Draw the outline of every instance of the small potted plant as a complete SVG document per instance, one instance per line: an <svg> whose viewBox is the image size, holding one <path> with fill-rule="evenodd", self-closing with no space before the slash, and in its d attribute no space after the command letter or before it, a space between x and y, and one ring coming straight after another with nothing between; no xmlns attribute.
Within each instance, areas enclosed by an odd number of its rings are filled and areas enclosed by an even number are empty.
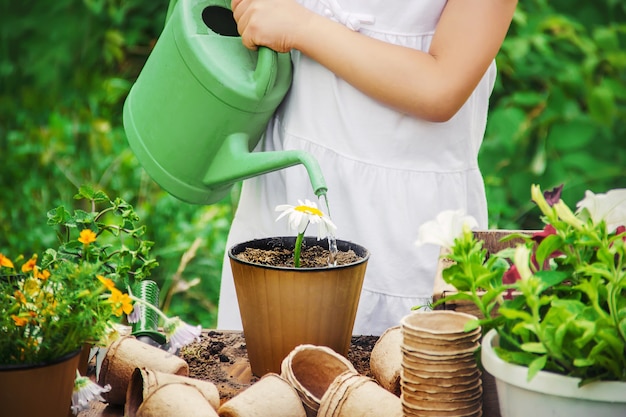
<svg viewBox="0 0 626 417"><path fill-rule="evenodd" d="M99 387L87 378L77 373L80 355L86 345L107 346L122 334L131 332L125 323L132 323L141 311L150 310L164 318L165 337L175 349L199 337L199 329L188 325L177 318L168 318L154 305L132 294L122 274L145 273L156 263L149 258L142 259L137 267L121 262L122 256L133 252L122 243L116 247L99 241L101 232L112 226L99 221L93 213L80 211L70 214L61 208L49 212L52 224L63 224L73 229L61 243L59 247L47 249L41 256L36 254L29 258L20 256L13 260L0 253L0 285L0 389L0 402L6 415L44 415L52 417L67 417L72 400L74 413L86 408L92 399L99 399L109 387ZM132 208L117 199L114 205L122 217L132 215ZM86 187L81 189L80 199L88 195L100 200L107 197ZM144 245L143 249L128 258L134 260L147 252ZM129 222L124 221L121 230L128 230Z"/></svg>
<svg viewBox="0 0 626 417"><path fill-rule="evenodd" d="M118 331L114 325L116 318L133 311L133 303L129 295L115 287L110 280L99 274L100 266L92 263L59 262L49 268L42 268L38 263L39 256L34 255L19 266L18 261L13 262L1 254L2 274L12 274L13 279L0 281L0 325L3 335L0 339L0 397L7 413L11 415L44 415L58 417L66 417L70 409L70 402L81 350L85 343L102 343ZM32 397L37 397L37 401L32 401Z"/></svg>
<svg viewBox="0 0 626 417"><path fill-rule="evenodd" d="M477 306L484 317L472 323L470 327L482 326L484 334L481 357L484 368L496 378L501 414L505 417L514 417L531 414L537 416L576 416L581 415L626 416L626 211L626 189L612 190L603 194L586 193L573 212L560 198L562 186L543 194L537 185L531 188L531 197L541 211L544 229L531 235L513 233L506 239L521 239L520 243L496 253L488 254L469 226L471 220L463 219L462 212L448 218L448 226L425 225L420 232L417 244L432 243L441 244L441 237L428 232L448 228L450 245L445 256L453 262L441 273L445 282L455 287L458 292L438 300L437 304L457 300L469 300Z"/></svg>
<svg viewBox="0 0 626 417"><path fill-rule="evenodd" d="M275 209L281 212L277 219L287 218L290 227L298 234L294 237L275 237L240 243L229 249L229 255L248 353L253 374L261 376L269 372L279 373L282 360L298 345L307 344L329 346L340 354L347 355L369 253L363 246L346 241L335 240L335 224L312 202L307 200L296 205L280 205ZM305 231L310 223L318 225L318 237L305 236ZM326 248L321 242L328 238Z"/></svg>

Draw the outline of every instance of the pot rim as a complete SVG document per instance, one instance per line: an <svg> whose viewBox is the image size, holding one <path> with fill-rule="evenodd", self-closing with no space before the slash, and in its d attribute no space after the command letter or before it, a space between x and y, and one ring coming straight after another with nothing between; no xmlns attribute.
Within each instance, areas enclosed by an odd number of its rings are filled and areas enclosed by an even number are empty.
<svg viewBox="0 0 626 417"><path fill-rule="evenodd" d="M531 381L527 380L528 368L523 366L509 363L498 357L493 348L499 342L499 336L495 329L491 329L482 339L481 360L485 370L497 379L514 386L531 391L538 391L550 395L595 401L604 401L618 403L626 403L626 382L620 381L597 381L579 387L580 378L571 377L547 371L539 371Z"/></svg>
<svg viewBox="0 0 626 417"><path fill-rule="evenodd" d="M0 372L5 372L16 371L49 366L52 366L66 361L81 353L82 347L74 351L72 351L54 359L48 361L33 363L7 364L0 364Z"/></svg>
<svg viewBox="0 0 626 417"><path fill-rule="evenodd" d="M362 258L353 263L342 265L307 268L308 267L299 267L301 268L268 265L255 263L239 259L235 256L254 243L255 246L260 244L279 241L280 242L290 242L292 247L295 244L296 236L279 236L275 237L254 239L236 244L230 247L227 253L231 260L241 264L254 266L272 270L296 270L304 272L313 272L326 271L330 269L337 269L350 268L364 263L368 261L371 253L365 247L347 240L336 239L336 243L340 250L347 250L352 249ZM313 236L304 236L305 243L322 241ZM339 246L345 246L343 249Z"/></svg>

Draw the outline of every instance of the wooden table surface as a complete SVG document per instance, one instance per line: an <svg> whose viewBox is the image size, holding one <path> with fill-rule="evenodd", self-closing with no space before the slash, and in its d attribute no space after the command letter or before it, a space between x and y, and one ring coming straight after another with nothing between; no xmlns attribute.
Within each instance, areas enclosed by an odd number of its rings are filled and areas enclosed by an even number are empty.
<svg viewBox="0 0 626 417"><path fill-rule="evenodd" d="M494 380L489 374L483 373L483 417L500 417ZM77 417L124 417L124 411L122 407L118 406L111 406L102 403L92 402L92 409L81 412ZM237 371L236 375L232 375L232 383L227 386L221 385L220 392L224 389L237 392L246 387L246 381L242 384L242 375L253 375L249 369L249 363L244 349L243 357L237 358L238 368L242 368ZM242 332L228 332L236 336L233 340L234 344L243 342L244 340ZM249 386L253 383L249 381Z"/></svg>

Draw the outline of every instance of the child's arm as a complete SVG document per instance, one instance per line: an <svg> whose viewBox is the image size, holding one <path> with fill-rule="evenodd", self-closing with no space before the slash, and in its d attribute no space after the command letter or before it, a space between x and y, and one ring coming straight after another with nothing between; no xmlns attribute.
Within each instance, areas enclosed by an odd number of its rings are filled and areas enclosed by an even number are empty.
<svg viewBox="0 0 626 417"><path fill-rule="evenodd" d="M359 34L338 23L309 11L291 0L232 0L232 6L244 44L251 49L263 44L282 53L295 48L323 65L364 93L401 111L431 121L445 121L452 117L465 102L482 77L497 53L509 27L518 0L448 0L436 30L428 53L390 44Z"/></svg>

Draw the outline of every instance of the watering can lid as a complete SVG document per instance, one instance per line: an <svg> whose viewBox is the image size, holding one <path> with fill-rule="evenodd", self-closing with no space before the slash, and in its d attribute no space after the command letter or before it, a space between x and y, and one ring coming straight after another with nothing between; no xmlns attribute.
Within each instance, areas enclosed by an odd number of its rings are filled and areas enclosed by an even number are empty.
<svg viewBox="0 0 626 417"><path fill-rule="evenodd" d="M266 48L260 48L258 52L249 50L243 45L239 36L223 36L211 30L203 20L203 13L211 7L222 8L230 11L230 1L222 0L196 1L198 0L179 0L177 5L167 24L172 26L175 42L183 60L201 84L214 95L228 105L246 111L262 111L271 110L276 107L291 85L291 63L289 54L277 53Z"/></svg>

